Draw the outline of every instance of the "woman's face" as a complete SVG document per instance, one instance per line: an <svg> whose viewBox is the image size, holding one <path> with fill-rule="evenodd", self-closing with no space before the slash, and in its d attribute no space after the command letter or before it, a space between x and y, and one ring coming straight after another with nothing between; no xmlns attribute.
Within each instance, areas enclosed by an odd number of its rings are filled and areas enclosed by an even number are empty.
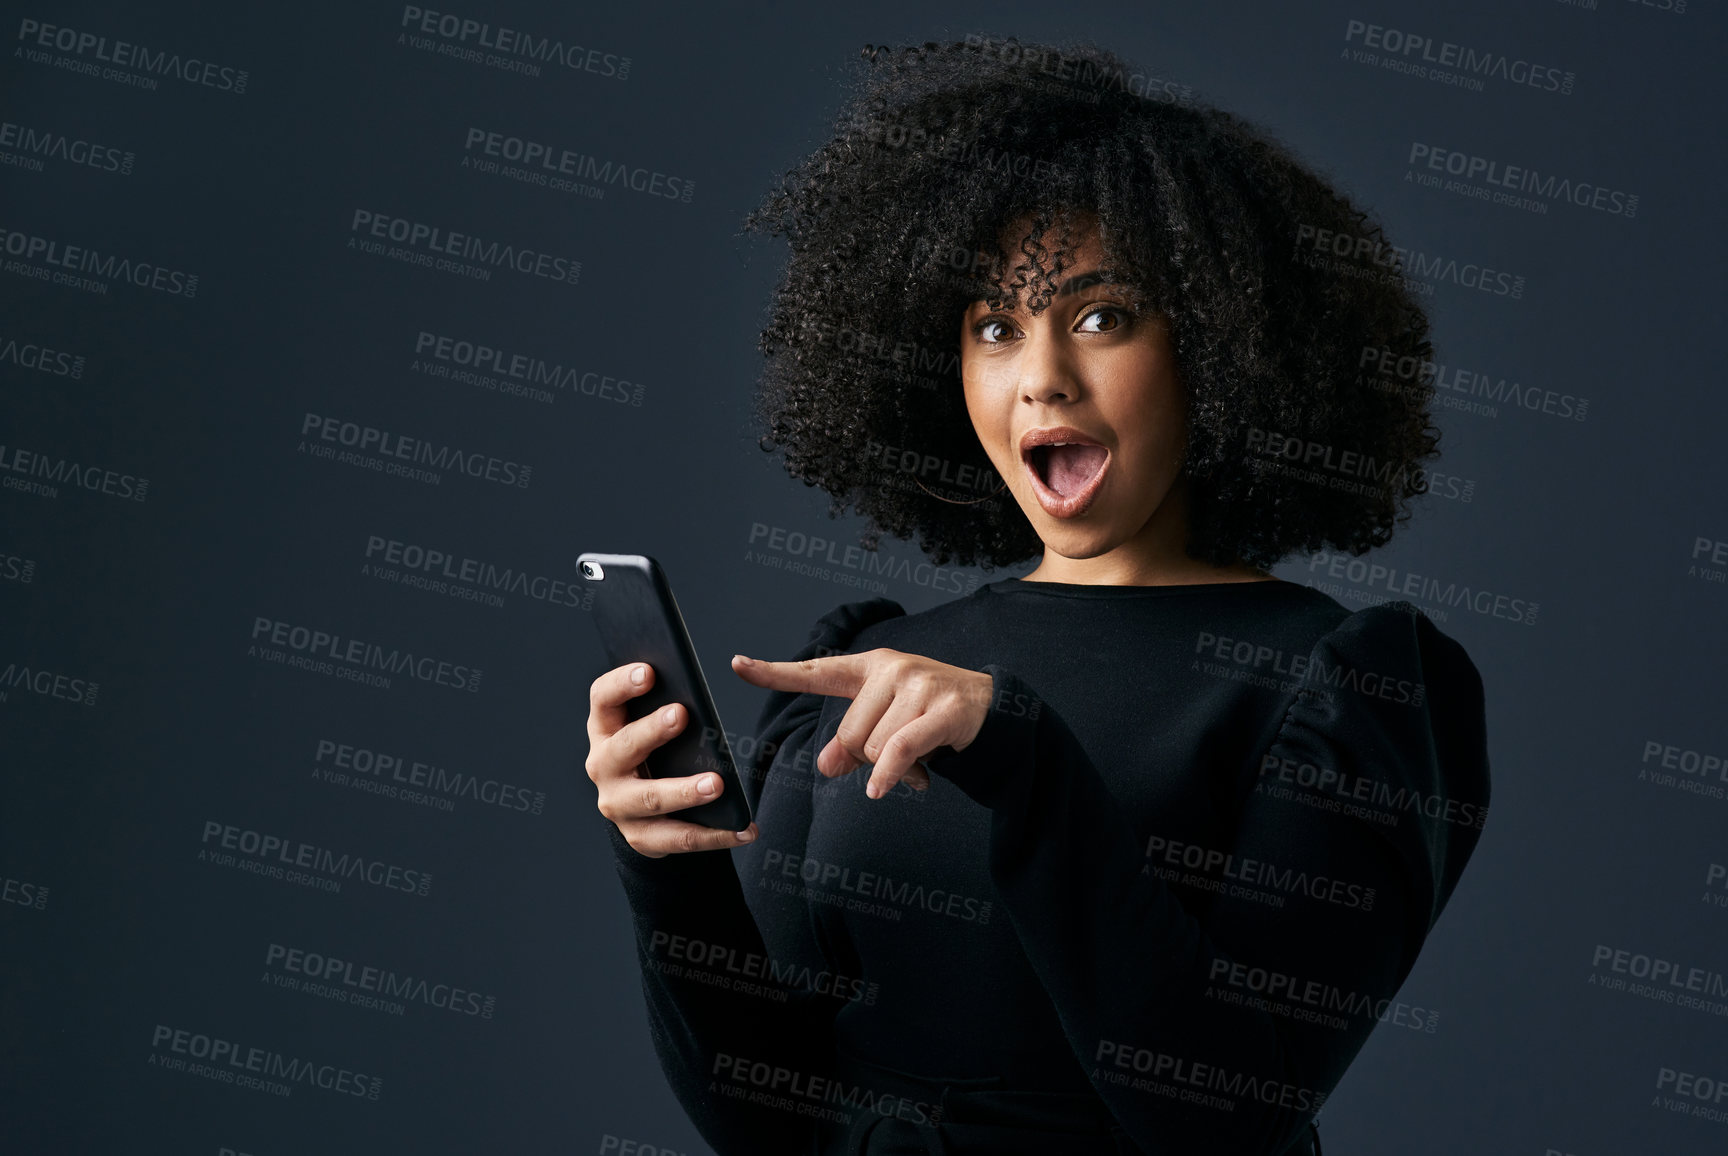
<svg viewBox="0 0 1728 1156"><path fill-rule="evenodd" d="M1087 220L1072 265L1059 278L1052 304L1034 318L1022 303L1012 311L993 311L981 300L966 310L961 327L961 371L968 412L984 449L1046 547L1045 561L1033 575L1062 582L1099 568L1065 566L1063 560L1093 559L1112 553L1129 565L1157 555L1183 557L1187 523L1178 484L1187 420L1186 395L1177 373L1168 327L1162 316L1129 314L1123 292L1094 278L1104 258L1094 222ZM1007 253L1018 253L1025 221L1009 228Z"/></svg>

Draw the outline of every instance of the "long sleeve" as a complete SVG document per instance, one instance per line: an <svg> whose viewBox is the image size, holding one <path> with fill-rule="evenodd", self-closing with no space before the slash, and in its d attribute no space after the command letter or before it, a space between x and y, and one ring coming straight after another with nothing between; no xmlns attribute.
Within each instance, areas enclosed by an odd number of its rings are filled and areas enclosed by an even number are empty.
<svg viewBox="0 0 1728 1156"><path fill-rule="evenodd" d="M1136 828L1065 723L1019 673L989 665L997 702L1020 705L991 712L974 741L959 753L943 747L926 764L992 812L988 868L1012 925L1049 996L1083 1070L1129 1137L1148 1154L1280 1153L1306 1128L1396 993L1473 848L1489 791L1480 678L1462 649L1405 603L1354 613L1315 644L1242 800L1233 835L1216 847L1193 847ZM1236 767L1169 768L1170 773L1233 774ZM1177 879L1203 884L1185 903L1172 884Z"/></svg>
<svg viewBox="0 0 1728 1156"><path fill-rule="evenodd" d="M696 1128L717 1153L762 1156L808 1152L812 1126L807 1118L765 1102L755 1081L739 1077L745 1065L768 1064L809 1081L831 1067L833 1018L840 1004L838 995L776 981L787 972L766 952L763 936L745 900L731 853L722 851L675 854L656 859L636 853L613 824L603 821L631 909L652 1038L668 1081ZM789 766L813 735L823 702L822 696L771 691L759 720L751 759L740 759L740 774L754 811L760 803L765 783ZM905 612L891 600L875 599L841 606L819 620L796 660L843 650L864 625Z"/></svg>

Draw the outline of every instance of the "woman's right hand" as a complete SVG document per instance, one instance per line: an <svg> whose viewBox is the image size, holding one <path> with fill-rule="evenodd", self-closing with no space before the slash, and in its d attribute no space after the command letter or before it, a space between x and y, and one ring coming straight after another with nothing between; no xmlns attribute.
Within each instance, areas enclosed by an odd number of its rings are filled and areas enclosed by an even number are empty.
<svg viewBox="0 0 1728 1156"><path fill-rule="evenodd" d="M633 849L646 857L659 858L666 854L732 848L752 841L758 833L754 821L742 833L712 828L672 817L672 813L718 798L725 786L720 775L711 771L684 777L650 778L643 763L648 754L681 732L688 721L688 710L683 704L672 704L635 721L628 721L623 703L653 688L655 674L650 664L635 662L607 671L593 682L587 727L590 749L584 767L598 789L598 810L615 824Z"/></svg>

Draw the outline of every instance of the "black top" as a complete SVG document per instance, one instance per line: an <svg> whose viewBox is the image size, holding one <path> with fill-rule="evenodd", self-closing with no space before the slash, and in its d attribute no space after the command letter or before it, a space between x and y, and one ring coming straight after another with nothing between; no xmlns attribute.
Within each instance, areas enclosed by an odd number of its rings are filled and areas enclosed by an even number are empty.
<svg viewBox="0 0 1728 1156"><path fill-rule="evenodd" d="M800 658L889 647L992 675L996 699L977 737L965 750L933 753L927 793L901 785L880 801L863 795L868 768L828 781L813 766L851 700L771 691L751 748L735 749L762 835L740 850L644 858L607 822L635 922L654 1040L671 1085L704 1137L722 1154L827 1151L814 1137L860 1122L914 1130L959 1126L955 1108L938 1105L943 1083L996 1089L996 1104L1058 1106L1119 1138L1122 1151L1278 1153L1299 1146L1309 1122L1388 1008L1475 847L1490 795L1481 679L1462 648L1406 602L1350 611L1317 590L1283 581L1142 587L1004 580L914 616L887 598L847 604L820 618Z"/></svg>

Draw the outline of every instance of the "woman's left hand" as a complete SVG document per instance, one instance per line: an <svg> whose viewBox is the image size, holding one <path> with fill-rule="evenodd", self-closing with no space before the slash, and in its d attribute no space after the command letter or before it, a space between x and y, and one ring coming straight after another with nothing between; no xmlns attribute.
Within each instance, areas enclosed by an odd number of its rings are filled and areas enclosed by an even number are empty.
<svg viewBox="0 0 1728 1156"><path fill-rule="evenodd" d="M881 798L903 778L916 789L928 788L928 772L917 761L941 745L961 751L975 739L987 716L995 688L990 674L949 665L915 654L880 648L862 653L784 662L769 662L734 655L732 670L746 681L763 688L853 698L835 736L817 756L816 769L829 778L849 773L867 762L875 765L865 793L872 798Z"/></svg>

